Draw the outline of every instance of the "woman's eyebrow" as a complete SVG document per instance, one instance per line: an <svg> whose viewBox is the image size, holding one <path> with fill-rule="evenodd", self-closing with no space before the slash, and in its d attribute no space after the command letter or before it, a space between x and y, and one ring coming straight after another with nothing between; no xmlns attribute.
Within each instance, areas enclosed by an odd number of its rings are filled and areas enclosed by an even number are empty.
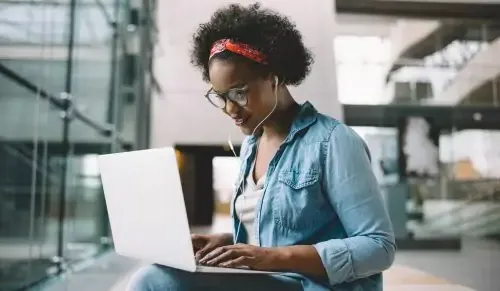
<svg viewBox="0 0 500 291"><path fill-rule="evenodd" d="M223 94L227 92L232 89L238 89L246 86L247 84L245 82L241 81L230 86L230 88L224 91L219 91L212 87L212 90L219 94Z"/></svg>
<svg viewBox="0 0 500 291"><path fill-rule="evenodd" d="M239 88L241 88L247 85L246 82L241 81L237 83L236 83L230 87L230 89Z"/></svg>

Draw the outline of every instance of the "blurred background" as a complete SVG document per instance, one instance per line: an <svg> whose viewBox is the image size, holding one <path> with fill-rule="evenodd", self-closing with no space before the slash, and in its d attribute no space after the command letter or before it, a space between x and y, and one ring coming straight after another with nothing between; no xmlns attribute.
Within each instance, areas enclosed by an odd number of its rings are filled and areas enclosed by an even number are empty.
<svg viewBox="0 0 500 291"><path fill-rule="evenodd" d="M124 290L123 282L139 263L113 254L113 246L96 159L99 154L172 145L176 147L188 215L192 228L203 231L230 230L227 214L239 164L227 145L229 135L236 146L243 140L238 130L202 98L208 87L188 61L191 36L200 22L207 21L213 11L228 2L221 0L191 1L169 0L0 0L0 290ZM299 101L309 100L322 112L344 121L361 134L371 150L373 167L383 193L397 236L398 249L397 262L415 267L478 290L500 290L500 279L494 276L500 272L500 97L500 1L364 0L314 0L306 5L301 1L261 0L264 6L276 9L294 19L316 58L311 76L304 84L292 91Z"/></svg>

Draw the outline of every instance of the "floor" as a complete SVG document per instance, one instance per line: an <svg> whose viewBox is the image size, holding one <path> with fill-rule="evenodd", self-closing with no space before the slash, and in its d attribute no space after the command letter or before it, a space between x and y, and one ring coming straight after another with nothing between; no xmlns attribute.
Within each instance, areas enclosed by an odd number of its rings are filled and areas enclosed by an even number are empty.
<svg viewBox="0 0 500 291"><path fill-rule="evenodd" d="M45 286L31 289L34 291L86 291L90 290L95 291L124 291L127 283L127 279L131 276L132 272L137 269L141 264L137 261L119 256L113 253L109 253L99 258L88 267L77 271L62 278Z"/></svg>
<svg viewBox="0 0 500 291"><path fill-rule="evenodd" d="M459 252L405 251L399 252L396 257L396 263L416 268L443 278L451 282L467 286L479 291L496 291L500 290L500 244L492 241L484 241L471 238L463 240L463 249Z"/></svg>
<svg viewBox="0 0 500 291"><path fill-rule="evenodd" d="M454 283L467 286L477 291L500 291L500 243L469 238L463 241L463 249L459 252L453 251L447 252L441 251L437 252L429 251L399 251L396 257L396 264L404 265L422 270ZM45 291L85 291L89 290L98 291L124 291L128 280L141 263L141 262L121 257L111 252L99 259L88 268L70 275L58 282L42 290ZM194 229L193 232L202 232L225 231L230 228L229 221L219 218L211 228Z"/></svg>

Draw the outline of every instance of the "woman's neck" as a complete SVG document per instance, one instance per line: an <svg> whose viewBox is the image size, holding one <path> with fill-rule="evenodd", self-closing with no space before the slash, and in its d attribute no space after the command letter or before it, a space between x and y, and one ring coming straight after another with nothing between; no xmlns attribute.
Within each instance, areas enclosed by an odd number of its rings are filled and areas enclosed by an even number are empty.
<svg viewBox="0 0 500 291"><path fill-rule="evenodd" d="M278 105L275 112L272 115L268 122L263 126L263 130L262 137L269 140L278 139L284 140L288 134L291 126L297 114L300 109L300 105L294 100L286 88L283 93L288 95L281 99L285 101Z"/></svg>

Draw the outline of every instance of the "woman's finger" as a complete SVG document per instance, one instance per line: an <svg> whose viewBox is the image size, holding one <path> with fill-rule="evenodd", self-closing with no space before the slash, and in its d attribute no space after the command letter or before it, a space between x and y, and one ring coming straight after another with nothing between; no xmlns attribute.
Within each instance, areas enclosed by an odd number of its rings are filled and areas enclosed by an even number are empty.
<svg viewBox="0 0 500 291"><path fill-rule="evenodd" d="M216 257L225 252L229 248L225 246L221 247L218 247L210 251L206 254L200 259L200 262L205 264L206 263L210 260Z"/></svg>
<svg viewBox="0 0 500 291"><path fill-rule="evenodd" d="M218 264L222 267L232 268L247 267L251 267L251 260L249 257L245 256L241 256L234 259L228 261L224 263Z"/></svg>
<svg viewBox="0 0 500 291"><path fill-rule="evenodd" d="M202 262L207 254L211 252L216 248L213 244L209 243L207 243L204 247L197 251L195 256L198 261Z"/></svg>
<svg viewBox="0 0 500 291"><path fill-rule="evenodd" d="M216 265L227 262L227 261L235 259L241 256L242 253L241 250L233 249L228 249L209 260L207 262L208 265Z"/></svg>

